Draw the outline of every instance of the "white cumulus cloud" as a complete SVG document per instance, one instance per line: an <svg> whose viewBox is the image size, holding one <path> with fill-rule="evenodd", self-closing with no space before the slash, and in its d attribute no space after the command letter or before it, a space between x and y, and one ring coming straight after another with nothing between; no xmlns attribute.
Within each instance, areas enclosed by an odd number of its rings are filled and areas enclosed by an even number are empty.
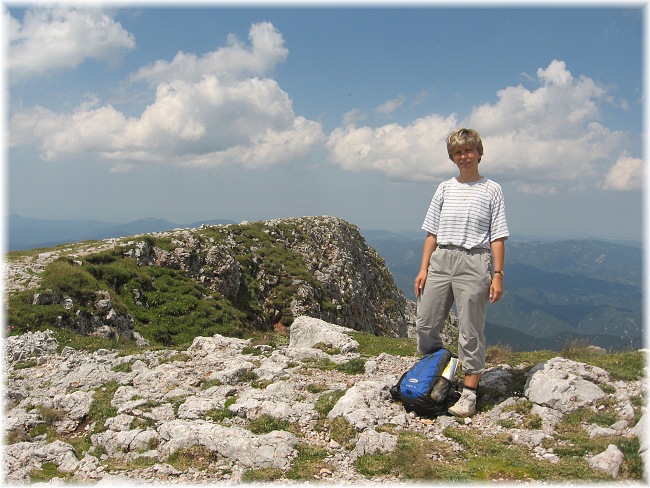
<svg viewBox="0 0 650 488"><path fill-rule="evenodd" d="M112 65L120 61L124 53L134 49L136 44L133 35L126 31L112 16L109 12L95 8L74 8L58 6L54 7L34 7L26 10L22 22L5 12L5 24L8 29L8 37L7 64L11 82L17 82L55 70L73 69L88 59L100 60Z"/></svg>
<svg viewBox="0 0 650 488"><path fill-rule="evenodd" d="M436 115L417 119L411 124L404 127L397 124L390 124L377 128L349 126L336 129L330 134L327 144L331 160L345 169L354 171L373 170L385 173L394 179L433 180L441 178L453 170L452 163L444 157L446 153L445 137L457 126L456 116L452 115L446 118Z"/></svg>
<svg viewBox="0 0 650 488"><path fill-rule="evenodd" d="M282 39L269 23L252 25L250 35L253 45L249 49L231 39L228 46L200 57L192 55L177 55L171 63L160 61L139 72L134 78L145 79L152 84L155 94L153 102L136 116L127 116L109 104L103 105L97 100L82 103L72 113L57 113L42 107L34 107L15 113L10 122L11 144L16 145L31 143L40 144L42 158L51 161L64 161L70 158L91 158L113 162L112 172L128 171L139 164L162 164L197 167L217 167L225 165L241 165L251 168L264 167L293 161L305 156L325 139L320 124L296 115L289 97L273 79L251 75L251 71L261 75L286 57Z"/></svg>
<svg viewBox="0 0 650 488"><path fill-rule="evenodd" d="M643 159L622 156L617 161L607 174L604 181L603 190L624 191L642 190L643 185Z"/></svg>
<svg viewBox="0 0 650 488"><path fill-rule="evenodd" d="M351 170L376 170L398 180L433 181L452 176L456 173L448 158L444 142L447 135L457 127L472 127L480 133L484 142L485 154L481 163L482 173L501 180L519 183L520 191L552 194L560 186L575 186L579 184L596 184L603 176L603 166L609 161L615 160L622 151L626 140L624 133L607 128L600 119L601 106L611 103L611 98L604 87L587 77L573 77L563 61L554 60L548 66L537 71L536 86L531 89L520 85L507 87L499 91L496 103L476 106L468 116L460 120L453 114L448 116L432 114L404 126L393 124L375 128L350 126L333 131L328 141L332 162Z"/></svg>
<svg viewBox="0 0 650 488"><path fill-rule="evenodd" d="M201 56L191 53L178 52L172 61L159 60L138 70L132 77L133 82L143 80L155 85L172 79L177 80L197 81L206 75L215 75L223 80L239 79L251 76L261 76L286 59L289 50L284 46L284 40L282 36L272 24L268 22L253 24L249 31L250 49L234 35L228 36L227 46L205 54Z"/></svg>

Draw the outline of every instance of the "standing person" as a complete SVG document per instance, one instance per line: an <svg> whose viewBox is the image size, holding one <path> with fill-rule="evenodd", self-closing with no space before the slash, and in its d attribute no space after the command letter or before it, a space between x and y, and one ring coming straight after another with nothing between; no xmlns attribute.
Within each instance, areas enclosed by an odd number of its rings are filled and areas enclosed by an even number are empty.
<svg viewBox="0 0 650 488"><path fill-rule="evenodd" d="M462 128L451 133L447 139L448 156L459 169L459 175L441 183L433 197L422 227L427 233L424 244L421 267L415 281L415 294L418 299L416 328L419 354L426 354L442 347L441 330L455 300L459 321L458 355L464 372L464 386L459 400L447 412L459 417L467 417L475 413L478 385L485 366L485 323L487 303L496 303L503 295L505 241L509 235L506 219L505 203L500 185L479 174L479 164L483 155L483 145L479 135L475 130Z"/></svg>

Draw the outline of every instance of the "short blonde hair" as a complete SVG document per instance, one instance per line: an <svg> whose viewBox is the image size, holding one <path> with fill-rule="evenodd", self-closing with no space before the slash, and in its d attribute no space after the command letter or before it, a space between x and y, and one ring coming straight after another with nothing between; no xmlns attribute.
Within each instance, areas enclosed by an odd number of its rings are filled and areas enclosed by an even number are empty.
<svg viewBox="0 0 650 488"><path fill-rule="evenodd" d="M457 148L467 144L475 147L479 153L479 162L483 154L483 146L482 141L478 133L474 129L461 128L452 132L448 137L446 142L449 158L453 161L452 153Z"/></svg>

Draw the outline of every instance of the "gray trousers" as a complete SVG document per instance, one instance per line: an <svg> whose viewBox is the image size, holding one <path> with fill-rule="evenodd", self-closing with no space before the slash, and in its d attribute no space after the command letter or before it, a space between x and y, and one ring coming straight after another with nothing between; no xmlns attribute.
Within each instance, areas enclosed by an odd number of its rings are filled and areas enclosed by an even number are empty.
<svg viewBox="0 0 650 488"><path fill-rule="evenodd" d="M491 283L491 253L488 249L461 250L456 248L446 249L438 247L431 255L426 283L418 299L416 324L418 352L424 354L444 346L442 342L441 333L453 303L455 300L459 321L458 357L464 372L469 374L482 373L485 368L485 322L489 291Z"/></svg>

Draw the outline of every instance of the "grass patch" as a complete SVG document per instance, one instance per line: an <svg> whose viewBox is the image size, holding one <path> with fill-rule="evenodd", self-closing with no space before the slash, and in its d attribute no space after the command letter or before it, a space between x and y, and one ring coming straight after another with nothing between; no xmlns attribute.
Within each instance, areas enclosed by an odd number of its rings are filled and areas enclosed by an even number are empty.
<svg viewBox="0 0 650 488"><path fill-rule="evenodd" d="M128 373L132 372L132 368L133 364L136 361L132 360L134 361L130 361L122 363L113 367L112 371L115 372L124 373Z"/></svg>
<svg viewBox="0 0 650 488"><path fill-rule="evenodd" d="M328 456L328 452L322 448L313 446L303 443L298 443L295 447L298 456L293 460L290 470L286 473L286 478L293 480L300 480L311 481L320 474L320 469L332 469L332 467L324 463L324 459Z"/></svg>
<svg viewBox="0 0 650 488"><path fill-rule="evenodd" d="M564 348L561 353L562 357L594 366L599 367L607 371L613 380L634 381L644 378L644 368L646 364L646 359L645 354L642 350L618 352L612 352L604 354L600 353L584 343L571 343L571 345Z"/></svg>
<svg viewBox="0 0 650 488"><path fill-rule="evenodd" d="M312 383L308 385L307 386L307 391L310 393L317 394L329 390L329 386L325 383Z"/></svg>
<svg viewBox="0 0 650 488"><path fill-rule="evenodd" d="M431 440L418 433L403 431L399 433L396 450L388 453L377 453L361 456L355 461L355 467L359 473L370 479L391 474L403 480L441 482L537 481L556 482L571 480L582 482L589 481L607 481L609 477L590 468L584 459L563 459L557 463L536 459L529 455L524 448L513 443L509 435L505 434L495 435L479 432L463 427L449 426L442 433L451 441ZM635 463L631 461L629 470L632 474L638 469ZM460 445L462 449L454 449L455 444ZM630 451L635 446L629 446Z"/></svg>
<svg viewBox="0 0 650 488"><path fill-rule="evenodd" d="M279 468L269 467L267 468L249 469L244 472L241 479L243 483L259 483L270 482L284 478L284 471Z"/></svg>
<svg viewBox="0 0 650 488"><path fill-rule="evenodd" d="M499 344L497 345L489 346L486 350L486 363L495 365L500 364L510 364L516 357L515 353L512 348L508 345Z"/></svg>
<svg viewBox="0 0 650 488"><path fill-rule="evenodd" d="M169 456L167 460L168 463L175 468L181 471L186 471L190 468L203 471L208 470L212 464L219 460L217 453L212 451L206 447L201 445L194 445L187 448L183 448L176 451Z"/></svg>
<svg viewBox="0 0 650 488"><path fill-rule="evenodd" d="M643 474L642 463L638 450L639 442L637 438L629 439L617 435L611 436L600 436L590 437L583 426L590 424L609 426L617 417L610 411L595 411L589 408L582 408L565 415L561 421L556 425L553 439L544 440L543 447L552 447L556 454L569 463L583 458L588 455L594 455L606 450L609 444L615 444L624 454L624 465L623 472L628 479L642 479Z"/></svg>
<svg viewBox="0 0 650 488"><path fill-rule="evenodd" d="M339 416L332 419L327 422L327 427L329 430L331 439L332 439L341 445L348 446L350 449L354 447L349 444L356 438L357 432L347 420L341 416Z"/></svg>
<svg viewBox="0 0 650 488"><path fill-rule="evenodd" d="M358 457L354 463L355 469L361 474L368 478L372 478L377 476L386 475L392 473L394 468L392 456L381 453L375 453L371 454L366 454Z"/></svg>
<svg viewBox="0 0 650 488"><path fill-rule="evenodd" d="M201 382L200 387L202 390L206 390L212 387L219 386L223 384L221 380L215 379L203 379Z"/></svg>
<svg viewBox="0 0 650 488"><path fill-rule="evenodd" d="M37 366L37 362L34 358L29 360L25 360L14 363L13 366L14 371L24 369L29 369L33 367Z"/></svg>
<svg viewBox="0 0 650 488"><path fill-rule="evenodd" d="M38 410L41 417L46 424L51 424L54 422L60 421L66 417L66 412L63 410L50 407L43 406L39 406Z"/></svg>
<svg viewBox="0 0 650 488"><path fill-rule="evenodd" d="M336 365L335 369L341 372L352 375L359 374L363 374L365 371L365 364L366 360L363 358L354 358L346 362Z"/></svg>
<svg viewBox="0 0 650 488"><path fill-rule="evenodd" d="M288 431L291 425L289 421L285 419L279 419L267 414L263 414L255 419L251 420L248 427L251 432L258 435L266 434L278 430Z"/></svg>
<svg viewBox="0 0 650 488"><path fill-rule="evenodd" d="M224 407L225 408L220 408L212 409L206 412L206 417L216 423L219 423L226 419L234 417L232 413L229 409Z"/></svg>
<svg viewBox="0 0 650 488"><path fill-rule="evenodd" d="M358 374L363 374L365 371L365 358L354 358L342 363L338 364L328 358L320 358L318 359L308 359L304 360L303 364L308 367L318 369L325 371L330 371L334 370L353 375Z"/></svg>
<svg viewBox="0 0 650 488"><path fill-rule="evenodd" d="M72 474L59 471L57 465L52 462L46 462L41 465L41 469L35 470L31 470L29 474L31 482L48 482L54 478L70 479L72 476Z"/></svg>
<svg viewBox="0 0 650 488"><path fill-rule="evenodd" d="M167 356L159 359L159 364L171 363L176 361L181 362L186 362L190 360L191 358L189 355L183 352L177 352Z"/></svg>
<svg viewBox="0 0 650 488"><path fill-rule="evenodd" d="M384 336L378 336L364 332L353 332L348 334L359 343L358 351L362 356L369 357L377 356L383 352L391 355L404 357L417 356L417 344L415 339L399 338L395 338Z"/></svg>
<svg viewBox="0 0 650 488"><path fill-rule="evenodd" d="M111 381L96 390L88 413L88 418L90 422L95 422L94 434L100 432L104 429L104 424L107 419L117 415L117 409L111 406L111 402L115 392L118 389L119 385L116 381Z"/></svg>
<svg viewBox="0 0 650 488"><path fill-rule="evenodd" d="M509 405L503 408L503 413L510 412L515 412L520 415L518 419L500 420L499 425L508 428L541 429L542 425L542 418L538 415L531 413L534 403L524 399L522 399L511 405Z"/></svg>
<svg viewBox="0 0 650 488"><path fill-rule="evenodd" d="M152 457L138 457L133 459L119 458L111 458L104 463L104 464L109 472L114 471L128 471L148 468L160 462ZM101 455L98 453L94 453L94 455Z"/></svg>

